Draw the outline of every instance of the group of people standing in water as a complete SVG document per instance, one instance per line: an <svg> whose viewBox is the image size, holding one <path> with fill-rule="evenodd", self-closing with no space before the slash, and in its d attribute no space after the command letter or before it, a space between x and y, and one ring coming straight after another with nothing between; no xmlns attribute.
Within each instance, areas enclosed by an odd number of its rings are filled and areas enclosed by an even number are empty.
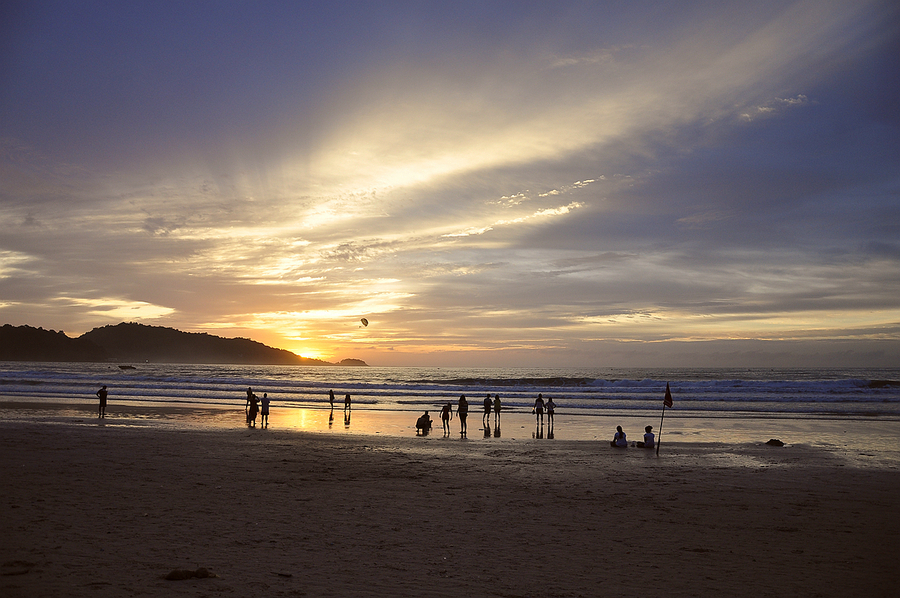
<svg viewBox="0 0 900 598"><path fill-rule="evenodd" d="M261 416L260 427L268 427L268 421L270 400L267 393L263 393L263 397L261 399L253 392L251 387L248 387L245 409L248 427L255 427L257 417Z"/></svg>
<svg viewBox="0 0 900 598"><path fill-rule="evenodd" d="M270 400L266 392L261 399L248 386L245 412L248 427L255 427L257 418L261 415L260 427L268 427L268 421ZM540 431L536 437L543 437L544 416L546 412L551 439L556 405L552 398L544 399L540 392L532 408L536 425ZM492 398L488 393L483 402L483 418L482 422L485 432L485 437L489 436L491 428L491 414L494 414L494 435L500 437L500 420L502 404L498 393ZM460 423L460 435L466 438L469 407L467 397L463 393L457 402L456 415ZM449 401L441 407L440 415L444 437L451 435L450 422L454 418L453 403ZM416 423L417 434L427 435L431 429L433 421L426 410ZM621 426L617 426L614 436L609 445L615 448L628 448L627 436ZM649 424L645 429L643 440L632 445L641 448L655 448L655 436ZM105 416L106 386L96 393L101 398L100 417ZM351 404L350 394L346 394L344 401L345 423L349 425L349 415ZM333 389L329 393L329 402L333 413L335 397Z"/></svg>
<svg viewBox="0 0 900 598"><path fill-rule="evenodd" d="M494 414L494 436L500 436L500 419L502 407L502 403L498 394L492 399L490 394L487 394L483 402L483 424L486 438L490 433L491 412ZM460 436L467 437L467 420L469 409L469 404L465 395L461 395L457 404L456 415L460 423ZM449 401L441 407L440 416L445 438L451 434L450 423L454 415L452 402ZM421 415L416 422L417 434L427 435L430 431L433 423L428 411Z"/></svg>

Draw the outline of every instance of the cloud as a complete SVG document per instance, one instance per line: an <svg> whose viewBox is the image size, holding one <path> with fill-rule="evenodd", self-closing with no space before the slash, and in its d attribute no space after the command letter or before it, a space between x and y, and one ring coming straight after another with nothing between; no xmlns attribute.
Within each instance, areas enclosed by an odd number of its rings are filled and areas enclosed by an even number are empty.
<svg viewBox="0 0 900 598"><path fill-rule="evenodd" d="M269 339L302 339L304 351L368 350L375 364L382 346L398 361L418 352L438 357L483 348L512 355L572 355L573 347L710 339L890 338L897 317L896 180L897 124L880 105L896 95L882 65L892 64L891 11L883 2L834 2L719 5L654 3L644 11L566 2L552 6L472 5L472 13L424 3L402 13L380 5L349 25L330 9L301 18L274 6L209 16L198 39L188 34L193 17L160 5L141 17L121 7L111 16L124 30L109 33L90 11L76 11L73 23L36 20L35 36L60 42L37 47L21 42L10 67L22 78L0 94L0 114L7 115L0 150L0 281L1 313L11 321L69 329L130 314L189 329L264 330ZM362 312L380 324L363 339L345 324ZM246 35L219 47L216 36L241 20ZM156 29L173 11L184 18L172 29ZM169 46L147 43L155 30ZM106 53L109 43L122 49L114 61ZM297 44L280 45L287 29Z"/></svg>

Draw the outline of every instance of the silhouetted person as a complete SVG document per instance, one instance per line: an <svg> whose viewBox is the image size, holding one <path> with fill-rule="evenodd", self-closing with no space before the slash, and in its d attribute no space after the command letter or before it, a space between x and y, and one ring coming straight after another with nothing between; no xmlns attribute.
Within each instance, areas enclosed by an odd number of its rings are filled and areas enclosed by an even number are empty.
<svg viewBox="0 0 900 598"><path fill-rule="evenodd" d="M611 442L611 447L622 448L627 447L627 440L626 435L623 430L621 426L617 426L616 431L614 438Z"/></svg>
<svg viewBox="0 0 900 598"><path fill-rule="evenodd" d="M495 427L499 428L500 417L501 407L501 402L499 394L495 394L494 403L493 407L495 416Z"/></svg>
<svg viewBox="0 0 900 598"><path fill-rule="evenodd" d="M637 446L641 448L655 448L655 436L652 432L652 426L648 425L645 428L644 440L637 443Z"/></svg>
<svg viewBox="0 0 900 598"><path fill-rule="evenodd" d="M441 412L441 416L443 428L444 436L449 436L450 432L450 427L449 423L452 419L453 416L451 403L448 400L447 404L442 407Z"/></svg>
<svg viewBox="0 0 900 598"><path fill-rule="evenodd" d="M548 425L552 427L554 419L554 414L556 406L551 397L547 399L546 406Z"/></svg>
<svg viewBox="0 0 900 598"><path fill-rule="evenodd" d="M490 423L490 415L493 405L490 394L488 394L484 400L484 404L483 425L485 429L489 429Z"/></svg>
<svg viewBox="0 0 900 598"><path fill-rule="evenodd" d="M270 400L265 392L261 401L261 426L267 427L268 425L269 408Z"/></svg>
<svg viewBox="0 0 900 598"><path fill-rule="evenodd" d="M334 403L335 398L333 389L329 391L329 402L332 409L333 409Z"/></svg>
<svg viewBox="0 0 900 598"><path fill-rule="evenodd" d="M533 412L536 416L536 425L539 421L542 426L543 424L543 417L545 404L541 393L540 392L537 398L533 407Z"/></svg>
<svg viewBox="0 0 900 598"><path fill-rule="evenodd" d="M245 407L245 412L247 424L249 425L251 420L250 417L250 410L251 400L254 395L251 387L248 387L246 392L247 396Z"/></svg>
<svg viewBox="0 0 900 598"><path fill-rule="evenodd" d="M259 400L256 395L251 393L250 400L249 398L250 404L248 411L248 425L255 427L256 421L257 416L259 411Z"/></svg>
<svg viewBox="0 0 900 598"><path fill-rule="evenodd" d="M94 394L99 398L99 405L98 418L105 418L105 412L107 405L107 400L108 394L106 384Z"/></svg>
<svg viewBox="0 0 900 598"><path fill-rule="evenodd" d="M469 408L467 400L465 395L461 395L459 401L458 400L457 414L460 420L461 430L461 435L466 437L467 433L467 424L466 422Z"/></svg>
<svg viewBox="0 0 900 598"><path fill-rule="evenodd" d="M351 406L351 397L349 393L348 392L345 396L344 403L344 407L345 411L346 411L350 410Z"/></svg>

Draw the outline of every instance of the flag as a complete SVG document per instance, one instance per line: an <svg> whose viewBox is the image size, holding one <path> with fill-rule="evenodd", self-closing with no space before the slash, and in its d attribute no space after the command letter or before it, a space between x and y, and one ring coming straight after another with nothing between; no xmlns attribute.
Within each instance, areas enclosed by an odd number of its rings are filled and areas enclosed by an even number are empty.
<svg viewBox="0 0 900 598"><path fill-rule="evenodd" d="M669 386L669 383L667 383L664 401L664 405L671 408L673 405L673 401Z"/></svg>

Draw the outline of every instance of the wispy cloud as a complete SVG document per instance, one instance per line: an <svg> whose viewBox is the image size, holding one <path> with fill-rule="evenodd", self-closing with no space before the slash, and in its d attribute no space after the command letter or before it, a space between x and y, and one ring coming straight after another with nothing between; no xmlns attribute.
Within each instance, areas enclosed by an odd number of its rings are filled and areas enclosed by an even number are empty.
<svg viewBox="0 0 900 598"><path fill-rule="evenodd" d="M90 11L75 11L70 22L35 13L34 28L17 32L7 66L17 83L0 94L0 227L0 320L78 330L126 319L239 334L326 358L352 356L378 363L436 363L470 353L474 363L594 362L614 343L649 344L733 339L897 339L897 233L896 118L883 108L899 99L887 73L894 71L897 9L882 2L832 1L721 6L652 4L642 9L562 2L551 11L511 3L479 18L502 18L503 27L475 27L463 13L426 2L407 12L388 5L367 8L370 27L318 29L327 15L292 16L273 6L256 7L254 18L272 33L222 46L202 32L211 47L188 51L176 33L166 30L167 47L108 34ZM227 31L245 12L208 16L203 32ZM34 46L52 32L72 56L64 62L56 45ZM277 32L308 41L284 47ZM119 62L103 59L110 44L119 48ZM122 7L112 11L125 24L135 16ZM177 8L158 6L148 16L164 17ZM374 323L361 334L357 322L365 315Z"/></svg>

